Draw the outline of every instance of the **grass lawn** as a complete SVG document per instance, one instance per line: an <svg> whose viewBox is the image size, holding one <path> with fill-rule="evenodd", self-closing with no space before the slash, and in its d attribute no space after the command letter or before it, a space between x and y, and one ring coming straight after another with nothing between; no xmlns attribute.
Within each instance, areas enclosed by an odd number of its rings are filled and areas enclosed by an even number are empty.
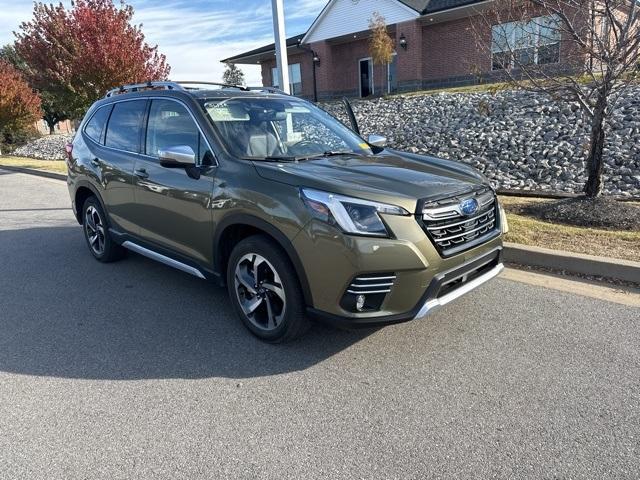
<svg viewBox="0 0 640 480"><path fill-rule="evenodd" d="M41 160L21 157L9 156L0 156L0 165L20 167L41 170L45 170L65 174L67 173L66 161L57 161Z"/></svg>
<svg viewBox="0 0 640 480"><path fill-rule="evenodd" d="M578 253L603 256L636 261L640 261L640 231L621 231L574 227L542 221L526 216L513 213L509 211L511 207L528 202L548 201L549 200L512 197L500 197L501 202L507 212L508 221L510 230L505 239L510 242L547 248L563 250Z"/></svg>

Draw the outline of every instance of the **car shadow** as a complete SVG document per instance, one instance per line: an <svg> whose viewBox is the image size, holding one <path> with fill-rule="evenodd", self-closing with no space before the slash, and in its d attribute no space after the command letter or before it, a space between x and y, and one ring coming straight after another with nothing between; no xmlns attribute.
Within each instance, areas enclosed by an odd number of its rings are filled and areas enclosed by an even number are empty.
<svg viewBox="0 0 640 480"><path fill-rule="evenodd" d="M0 371L22 374L70 378L121 380L140 379L225 377L230 378L260 377L302 370L317 364L369 336L374 330L343 331L316 324L306 336L294 343L282 345L269 345L258 340L247 331L233 312L225 289L133 254L117 263L102 264L94 260L89 253L79 227L73 226L0 231Z"/></svg>

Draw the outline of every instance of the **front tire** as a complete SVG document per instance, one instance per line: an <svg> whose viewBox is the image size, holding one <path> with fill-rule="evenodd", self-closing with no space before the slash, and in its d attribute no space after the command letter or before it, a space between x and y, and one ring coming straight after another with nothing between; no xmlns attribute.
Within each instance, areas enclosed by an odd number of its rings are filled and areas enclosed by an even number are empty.
<svg viewBox="0 0 640 480"><path fill-rule="evenodd" d="M94 258L101 262L106 263L112 262L120 259L124 256L125 252L124 248L117 244L110 236L108 229L107 217L101 204L95 196L90 196L84 203L82 209L82 215L84 236L90 251Z"/></svg>
<svg viewBox="0 0 640 480"><path fill-rule="evenodd" d="M308 330L310 323L306 315L305 304L299 280L293 267L285 252L269 236L257 235L242 240L232 251L227 268L227 282L230 298L236 312L248 329L259 338L270 343L288 342L300 337Z"/></svg>

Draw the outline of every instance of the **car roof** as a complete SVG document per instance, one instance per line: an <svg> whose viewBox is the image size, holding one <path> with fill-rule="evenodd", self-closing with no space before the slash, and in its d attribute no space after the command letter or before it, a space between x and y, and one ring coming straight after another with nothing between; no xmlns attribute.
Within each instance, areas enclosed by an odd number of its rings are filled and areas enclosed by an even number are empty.
<svg viewBox="0 0 640 480"><path fill-rule="evenodd" d="M205 85L213 85L220 86L220 88L197 88L190 85L197 82L187 82L181 85L176 82L148 82L143 84L126 85L109 91L106 96L96 101L91 107L88 113L99 107L119 102L138 98L142 99L152 97L164 97L198 102L210 100L221 100L233 98L265 98L289 100L293 99L300 100L298 97L294 97L271 87L258 87L230 86L210 83Z"/></svg>

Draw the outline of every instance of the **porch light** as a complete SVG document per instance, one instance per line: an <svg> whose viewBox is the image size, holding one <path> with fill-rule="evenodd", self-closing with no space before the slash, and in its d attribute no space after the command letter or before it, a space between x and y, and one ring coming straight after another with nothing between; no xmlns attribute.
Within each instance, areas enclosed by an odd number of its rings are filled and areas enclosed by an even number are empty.
<svg viewBox="0 0 640 480"><path fill-rule="evenodd" d="M407 50L408 44L406 38L404 34L401 34L399 41L400 46L405 50Z"/></svg>
<svg viewBox="0 0 640 480"><path fill-rule="evenodd" d="M320 63L320 58L317 53L313 52L313 59L314 64L319 65Z"/></svg>

